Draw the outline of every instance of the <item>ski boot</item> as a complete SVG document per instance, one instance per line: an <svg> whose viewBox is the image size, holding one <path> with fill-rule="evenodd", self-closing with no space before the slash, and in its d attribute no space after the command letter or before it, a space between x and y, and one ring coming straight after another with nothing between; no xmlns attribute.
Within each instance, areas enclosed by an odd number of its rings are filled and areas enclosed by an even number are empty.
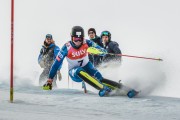
<svg viewBox="0 0 180 120"><path fill-rule="evenodd" d="M128 97L131 98L132 98L138 94L140 92L138 92L134 90L130 90L127 94Z"/></svg>
<svg viewBox="0 0 180 120"><path fill-rule="evenodd" d="M106 95L109 95L107 94L112 91L111 90L109 87L105 86L104 87L104 88L99 91L99 96L102 97Z"/></svg>

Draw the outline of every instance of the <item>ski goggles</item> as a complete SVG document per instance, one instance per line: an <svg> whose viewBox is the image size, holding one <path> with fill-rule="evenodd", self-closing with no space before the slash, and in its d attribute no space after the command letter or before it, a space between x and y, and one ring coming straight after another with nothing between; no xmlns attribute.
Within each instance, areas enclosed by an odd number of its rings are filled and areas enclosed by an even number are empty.
<svg viewBox="0 0 180 120"><path fill-rule="evenodd" d="M108 36L110 34L108 32L104 32L103 31L102 36Z"/></svg>
<svg viewBox="0 0 180 120"><path fill-rule="evenodd" d="M73 41L75 42L79 42L77 41L82 42L83 40L83 38L79 37L81 38L75 37L73 37Z"/></svg>

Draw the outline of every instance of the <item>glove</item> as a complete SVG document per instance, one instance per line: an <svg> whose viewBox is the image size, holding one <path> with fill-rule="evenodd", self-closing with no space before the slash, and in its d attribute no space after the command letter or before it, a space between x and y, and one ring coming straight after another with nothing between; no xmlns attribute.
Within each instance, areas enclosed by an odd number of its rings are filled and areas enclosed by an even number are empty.
<svg viewBox="0 0 180 120"><path fill-rule="evenodd" d="M102 48L102 49L99 50L103 53L100 54L100 56L104 56L108 53L107 50Z"/></svg>
<svg viewBox="0 0 180 120"><path fill-rule="evenodd" d="M62 76L60 71L58 69L57 74L59 81L63 80L62 79Z"/></svg>
<svg viewBox="0 0 180 120"><path fill-rule="evenodd" d="M52 90L52 84L53 80L52 79L48 79L47 81L43 86L43 90Z"/></svg>

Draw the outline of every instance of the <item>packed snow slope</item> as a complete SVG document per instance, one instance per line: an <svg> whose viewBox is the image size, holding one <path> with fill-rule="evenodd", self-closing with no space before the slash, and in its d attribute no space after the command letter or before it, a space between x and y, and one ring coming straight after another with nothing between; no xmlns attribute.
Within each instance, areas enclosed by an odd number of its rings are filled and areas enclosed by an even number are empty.
<svg viewBox="0 0 180 120"><path fill-rule="evenodd" d="M86 94L81 90L69 89L55 89L51 91L41 91L40 87L26 86L22 87L22 86L15 90L15 98L14 103L9 103L9 90L5 84L3 88L1 84L0 91L1 96L0 103L0 120L40 120L38 119L47 120L52 119L52 120L56 119L63 120L77 120L81 119L92 120L97 120L101 119L106 120L133 120L131 119L138 120L154 120L152 119L159 120L179 120L180 118L179 114L180 108L180 99L176 98L160 97L151 96L147 97L147 96L135 98L131 99L123 96L99 97L97 94L90 92Z"/></svg>

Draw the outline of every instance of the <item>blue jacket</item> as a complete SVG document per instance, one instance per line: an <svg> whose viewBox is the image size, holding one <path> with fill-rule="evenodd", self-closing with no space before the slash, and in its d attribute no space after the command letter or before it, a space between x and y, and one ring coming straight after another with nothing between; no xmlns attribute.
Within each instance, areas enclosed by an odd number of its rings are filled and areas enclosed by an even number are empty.
<svg viewBox="0 0 180 120"><path fill-rule="evenodd" d="M64 45L58 54L57 58L54 62L52 66L49 74L49 78L52 79L53 79L60 65L61 66L62 66L64 58L67 56L68 52L67 43L65 44ZM97 45L97 44L90 40L85 40L85 42L88 46L89 47L94 47L98 49L102 49L100 50L104 51L106 50L101 47ZM69 41L69 42L73 48L78 49L80 48L76 48L76 47L72 41Z"/></svg>
<svg viewBox="0 0 180 120"><path fill-rule="evenodd" d="M43 68L47 69L51 69L50 68L52 65L54 61L60 50L60 48L53 43L51 44L47 47L43 45L40 51L40 53L38 57L38 62L40 65L43 64Z"/></svg>

